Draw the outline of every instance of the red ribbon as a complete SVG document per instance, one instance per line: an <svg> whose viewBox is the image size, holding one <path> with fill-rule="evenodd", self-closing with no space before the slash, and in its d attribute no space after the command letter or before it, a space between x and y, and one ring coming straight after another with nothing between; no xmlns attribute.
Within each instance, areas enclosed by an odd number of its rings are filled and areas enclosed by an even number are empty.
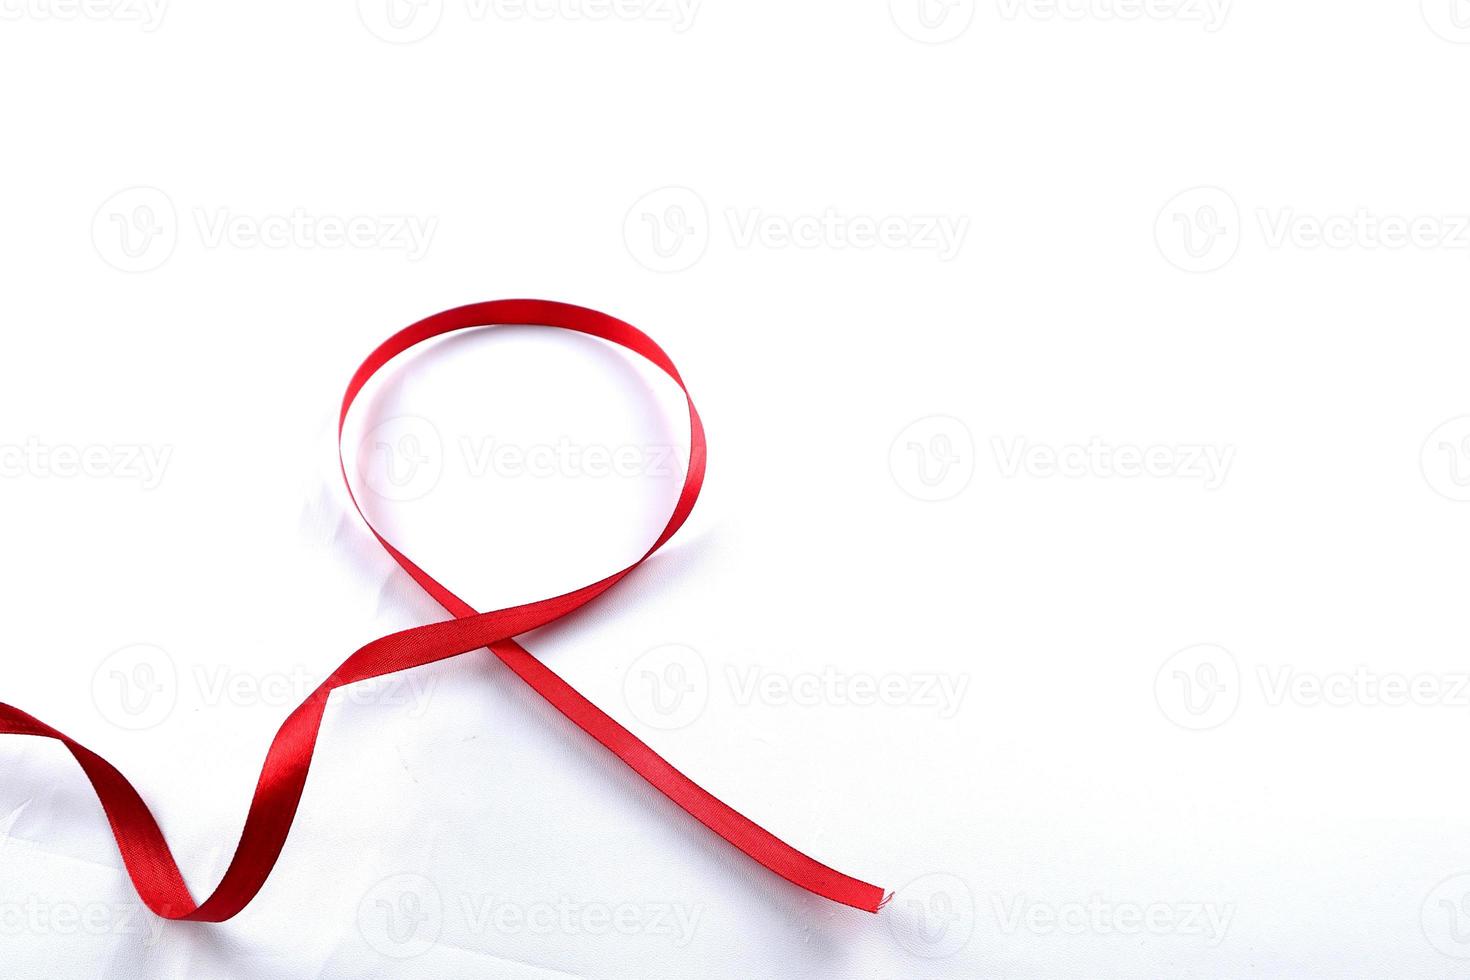
<svg viewBox="0 0 1470 980"><path fill-rule="evenodd" d="M153 815L132 785L105 759L23 711L0 703L0 732L53 738L66 746L93 784L137 893L150 910L165 918L215 922L230 919L253 899L276 864L300 802L329 693L342 686L427 664L486 647L530 687L685 811L765 867L804 889L841 904L875 913L885 900L883 890L835 871L788 845L704 790L583 696L513 639L565 616L609 590L668 541L686 520L697 498L705 471L706 443L701 421L675 366L662 349L637 328L605 314L568 304L536 300L503 300L465 306L439 313L403 329L374 350L356 371L343 397L338 432L340 464L341 436L349 410L366 382L391 359L425 340L461 329L508 324L544 325L577 331L615 343L648 359L678 383L688 402L691 433L689 464L676 507L655 542L637 562L598 581L566 594L488 612L478 612L416 565L372 527L353 496L354 507L392 558L455 618L387 635L356 650L281 725L267 754L235 853L219 885L202 904L193 899Z"/></svg>

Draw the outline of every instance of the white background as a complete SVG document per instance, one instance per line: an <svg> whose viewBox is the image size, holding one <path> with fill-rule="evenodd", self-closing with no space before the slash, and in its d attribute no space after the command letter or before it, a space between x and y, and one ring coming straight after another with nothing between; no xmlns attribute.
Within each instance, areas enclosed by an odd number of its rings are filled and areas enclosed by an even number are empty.
<svg viewBox="0 0 1470 980"><path fill-rule="evenodd" d="M816 900L751 863L658 796L481 652L333 699L297 824L274 875L248 910L226 925L162 924L139 909L88 784L55 744L0 739L0 957L6 977L1213 977L1470 977L1470 844L1464 831L1470 451L1466 93L1470 10L1462 0L1289 4L1107 0L859 3L470 2L207 5L1 0L0 542L6 653L0 695L99 750L132 777L159 816L196 896L207 895L227 863L270 736L297 700L360 643L441 616L346 511L331 435L339 392L362 355L402 324L464 301L533 295L596 306L646 328L679 363L709 424L708 490L675 542L596 606L526 643L600 705L737 808L822 861L899 892L879 917ZM364 500L410 554L482 610L575 588L636 556L662 523L678 478L658 461L688 436L672 386L593 341L517 328L443 342L390 372L353 423ZM624 450L625 472L591 472L596 451Z"/></svg>

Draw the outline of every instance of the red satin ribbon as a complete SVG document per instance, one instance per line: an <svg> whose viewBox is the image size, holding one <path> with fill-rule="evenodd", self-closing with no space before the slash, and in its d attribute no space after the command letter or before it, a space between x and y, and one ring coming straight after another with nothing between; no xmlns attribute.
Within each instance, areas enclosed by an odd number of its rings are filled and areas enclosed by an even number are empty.
<svg viewBox="0 0 1470 980"><path fill-rule="evenodd" d="M762 865L804 889L841 904L875 913L885 900L883 890L835 871L791 847L705 791L583 696L514 640L515 636L557 620L606 592L669 540L687 518L698 496L705 470L706 444L701 421L675 366L661 348L634 326L593 310L552 301L504 300L470 305L442 312L405 328L374 350L353 375L343 398L338 431L339 444L349 409L369 378L395 356L428 339L460 329L507 324L541 325L578 331L618 344L650 360L678 384L688 400L691 435L689 463L681 493L667 524L647 552L633 564L601 580L560 596L488 612L478 612L417 566L372 527L353 496L354 506L392 558L455 618L387 635L358 649L289 715L271 743L233 859L215 891L201 904L193 899L152 813L126 778L102 757L19 709L0 703L0 732L53 738L66 746L89 778L104 809L128 873L142 901L156 914L171 919L223 922L242 910L262 887L279 856L300 803L328 694L341 686L430 663L486 647L541 696L688 813Z"/></svg>

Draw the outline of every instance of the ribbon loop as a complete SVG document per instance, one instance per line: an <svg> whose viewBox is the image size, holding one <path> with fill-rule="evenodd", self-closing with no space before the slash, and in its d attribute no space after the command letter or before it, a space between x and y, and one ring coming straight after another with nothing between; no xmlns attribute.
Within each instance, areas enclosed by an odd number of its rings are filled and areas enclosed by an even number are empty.
<svg viewBox="0 0 1470 980"><path fill-rule="evenodd" d="M131 784L105 759L19 709L0 703L0 733L52 738L66 746L90 780L103 807L132 883L148 908L164 918L222 922L242 910L262 887L280 855L302 796L328 695L338 687L486 648L547 701L685 811L758 862L802 888L841 904L875 913L885 900L882 889L837 872L791 847L705 791L587 699L520 645L515 637L566 616L614 586L674 536L691 512L703 482L706 454L705 433L690 395L672 361L647 335L623 321L584 307L542 300L501 300L459 307L426 318L396 333L371 353L354 374L344 395L338 424L339 462L352 504L386 552L454 618L386 635L356 650L286 718L270 745L232 861L214 892L201 904L194 901L152 813ZM356 500L341 459L341 438L350 409L368 380L394 357L429 339L458 330L511 324L563 328L598 337L637 353L663 370L683 390L688 406L691 438L688 469L677 501L660 535L636 562L602 579L561 595L488 612L478 612L414 563L373 527Z"/></svg>

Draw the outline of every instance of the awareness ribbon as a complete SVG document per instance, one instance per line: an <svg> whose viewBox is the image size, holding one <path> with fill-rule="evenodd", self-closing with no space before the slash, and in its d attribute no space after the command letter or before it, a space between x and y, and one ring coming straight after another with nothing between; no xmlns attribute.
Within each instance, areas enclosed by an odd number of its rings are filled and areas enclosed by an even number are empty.
<svg viewBox="0 0 1470 980"><path fill-rule="evenodd" d="M462 306L433 315L401 330L374 350L354 373L343 398L338 427L338 461L353 505L387 553L454 618L379 637L353 653L288 716L270 745L232 861L211 896L196 903L150 810L127 779L102 757L25 712L0 702L0 733L48 737L65 745L88 777L105 812L129 877L148 909L165 918L216 922L230 919L254 898L276 863L300 803L328 695L338 687L442 660L486 647L529 686L676 804L762 865L800 887L838 903L875 913L885 901L883 889L840 873L793 848L704 790L583 696L516 641L515 637L565 616L609 590L668 541L687 519L697 498L705 471L706 444L702 424L677 369L662 349L638 329L609 315L574 305L542 300L501 300ZM431 338L462 329L510 324L555 327L584 333L619 345L653 362L680 386L688 404L691 438L688 468L675 508L653 545L634 563L596 582L559 596L487 612L478 612L411 561L373 527L352 493L340 447L347 414L366 382L392 358Z"/></svg>

